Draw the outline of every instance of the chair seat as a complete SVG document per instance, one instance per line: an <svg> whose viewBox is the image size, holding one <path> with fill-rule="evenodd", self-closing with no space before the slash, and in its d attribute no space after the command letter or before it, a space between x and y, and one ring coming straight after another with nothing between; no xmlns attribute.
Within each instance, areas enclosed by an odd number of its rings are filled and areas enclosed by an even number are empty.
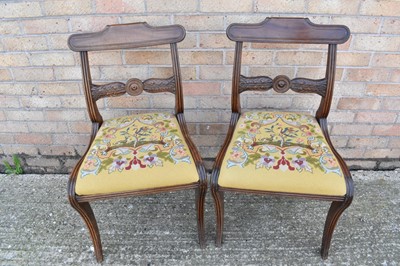
<svg viewBox="0 0 400 266"><path fill-rule="evenodd" d="M78 195L87 195L122 192L155 188L196 183L199 179L198 174L192 157L184 139L177 120L175 116L167 113L148 113L121 117L104 121L97 134L79 170L75 190Z"/></svg>
<svg viewBox="0 0 400 266"><path fill-rule="evenodd" d="M224 158L221 168L218 183L222 188L234 188L264 191L336 196L344 196L346 192L346 186L344 176L336 158L329 146L316 119L312 116L297 113L283 112L252 112L243 113L239 119L232 139Z"/></svg>

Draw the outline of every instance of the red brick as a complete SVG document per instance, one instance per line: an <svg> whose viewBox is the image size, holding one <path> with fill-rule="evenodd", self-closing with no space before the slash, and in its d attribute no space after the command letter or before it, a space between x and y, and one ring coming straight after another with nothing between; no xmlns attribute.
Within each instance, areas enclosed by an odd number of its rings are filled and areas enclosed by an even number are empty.
<svg viewBox="0 0 400 266"><path fill-rule="evenodd" d="M400 85L398 84L367 84L366 93L367 95L372 96L400 96Z"/></svg>
<svg viewBox="0 0 400 266"><path fill-rule="evenodd" d="M200 134L203 135L223 135L225 136L227 134L228 128L229 125L224 123L209 123L205 124L200 124Z"/></svg>
<svg viewBox="0 0 400 266"><path fill-rule="evenodd" d="M381 33L384 34L400 34L400 20L397 18L393 19L385 18L381 29Z"/></svg>
<svg viewBox="0 0 400 266"><path fill-rule="evenodd" d="M171 56L169 51L129 51L125 52L125 60L126 64L142 65L155 64L167 65L171 65Z"/></svg>
<svg viewBox="0 0 400 266"><path fill-rule="evenodd" d="M2 145L7 144L13 144L14 142L14 134L5 133L7 134L1 133L0 136L0 142Z"/></svg>
<svg viewBox="0 0 400 266"><path fill-rule="evenodd" d="M14 3L7 1L9 2L6 2L0 3L0 17L3 18L13 18L32 17L41 16L41 13L40 2L26 1L19 3Z"/></svg>
<svg viewBox="0 0 400 266"><path fill-rule="evenodd" d="M22 132L24 133L29 131L26 122L7 121L3 121L5 122L0 122L0 132L5 132L9 133Z"/></svg>
<svg viewBox="0 0 400 266"><path fill-rule="evenodd" d="M294 78L295 76L295 67L270 67L266 66L258 67L249 66L249 76L268 76L272 78L273 78L279 75L285 75L289 77Z"/></svg>
<svg viewBox="0 0 400 266"><path fill-rule="evenodd" d="M84 122L69 122L69 128L71 133L90 133L91 131L92 126L90 122L86 121Z"/></svg>
<svg viewBox="0 0 400 266"><path fill-rule="evenodd" d="M29 122L28 125L30 132L46 133L66 133L68 132L68 128L66 123L64 122L56 122L58 123L53 122L41 121L38 121L34 122Z"/></svg>
<svg viewBox="0 0 400 266"><path fill-rule="evenodd" d="M351 148L369 147L378 148L382 148L386 147L388 142L387 138L379 137L351 137L348 143L348 147Z"/></svg>
<svg viewBox="0 0 400 266"><path fill-rule="evenodd" d="M400 155L400 149L392 149L388 148L386 149L368 149L365 151L364 158L396 158L398 159Z"/></svg>
<svg viewBox="0 0 400 266"><path fill-rule="evenodd" d="M333 14L357 14L358 10L359 2L357 1L338 0L322 1L314 0L310 0L308 3L308 12L311 13L326 14L324 13Z"/></svg>
<svg viewBox="0 0 400 266"><path fill-rule="evenodd" d="M106 103L107 107L114 108L136 108L134 109L141 108L150 108L150 100L148 96L143 96L141 95L136 97L128 96L109 98L106 99Z"/></svg>
<svg viewBox="0 0 400 266"><path fill-rule="evenodd" d="M61 102L59 98L53 97L47 97L45 98L34 96L27 98L22 98L21 101L23 107L26 108L60 108L61 106Z"/></svg>
<svg viewBox="0 0 400 266"><path fill-rule="evenodd" d="M12 70L15 80L20 81L47 81L54 80L54 76L53 69L51 68L46 67L41 67L39 68L15 68Z"/></svg>
<svg viewBox="0 0 400 266"><path fill-rule="evenodd" d="M187 82L183 83L183 91L184 95L203 95L207 96L212 95L220 95L221 88L220 90L221 85L220 83L210 82Z"/></svg>
<svg viewBox="0 0 400 266"><path fill-rule="evenodd" d="M392 70L390 81L391 82L395 82L400 83L400 70Z"/></svg>
<svg viewBox="0 0 400 266"><path fill-rule="evenodd" d="M336 136L332 136L331 139L333 145L336 149L338 148L342 148L347 146L348 139L347 137L339 136L341 137Z"/></svg>
<svg viewBox="0 0 400 266"><path fill-rule="evenodd" d="M386 1L368 0L363 0L365 1L361 1L360 11L360 14L364 15L383 16L398 16L398 12L396 11L400 10L400 2L391 0ZM359 1L355 1L353 2L357 2Z"/></svg>
<svg viewBox="0 0 400 266"><path fill-rule="evenodd" d="M345 159L359 158L363 158L364 153L365 149L366 148L339 148L338 151L341 156Z"/></svg>
<svg viewBox="0 0 400 266"><path fill-rule="evenodd" d="M292 103L292 99L288 97L274 97L270 95L262 97L252 97L250 96L246 98L242 96L243 102L242 104L243 108L252 108L250 109L257 108L255 109L261 108L282 109L286 109L291 107Z"/></svg>
<svg viewBox="0 0 400 266"><path fill-rule="evenodd" d="M39 34L60 33L64 33L68 32L68 20L64 18L50 19L46 19L42 18L33 20L26 20L22 21L22 23L23 29L26 34Z"/></svg>
<svg viewBox="0 0 400 266"><path fill-rule="evenodd" d="M394 124L396 125L376 125L373 130L372 134L374 135L387 136L400 136L400 125L398 124Z"/></svg>
<svg viewBox="0 0 400 266"><path fill-rule="evenodd" d="M91 16L87 16L81 17L82 16L78 16L76 17L71 17L70 21L71 25L71 28L72 32L81 31L99 31L105 28L105 26L118 23L118 17L114 16L94 16L96 17ZM110 3L112 3L111 0Z"/></svg>
<svg viewBox="0 0 400 266"><path fill-rule="evenodd" d="M162 12L160 13L167 12L175 13L186 12L193 12L197 11L197 2L198 1L194 0L181 1L177 0L161 1L155 0L147 0L147 12L153 13L156 12Z"/></svg>
<svg viewBox="0 0 400 266"><path fill-rule="evenodd" d="M196 109L192 110L185 110L185 117L187 122L200 123L204 122L205 123L215 123L219 122L220 117L219 112L221 111L217 110L203 110Z"/></svg>
<svg viewBox="0 0 400 266"><path fill-rule="evenodd" d="M35 133L26 133L24 134L16 134L15 137L15 142L19 144L52 144L52 141L51 134Z"/></svg>
<svg viewBox="0 0 400 266"><path fill-rule="evenodd" d="M369 64L370 59L371 55L370 53L365 53L345 52L339 52L337 56L337 66L368 66Z"/></svg>
<svg viewBox="0 0 400 266"><path fill-rule="evenodd" d="M230 97L222 96L218 97L214 97L200 98L199 101L199 106L200 108L209 109L224 109L229 108L230 104Z"/></svg>
<svg viewBox="0 0 400 266"><path fill-rule="evenodd" d="M376 110L379 108L380 104L380 100L375 98L341 98L339 101L337 108L339 109L346 110L354 110L365 109Z"/></svg>
<svg viewBox="0 0 400 266"><path fill-rule="evenodd" d="M242 54L242 64L245 65L252 65L250 66L259 65L271 65L273 61L273 52L269 51L243 51ZM226 63L229 64L233 64L234 60L234 52L228 52L226 56Z"/></svg>
<svg viewBox="0 0 400 266"><path fill-rule="evenodd" d="M19 99L17 97L5 96L0 95L0 106L4 108L16 108L20 107Z"/></svg>
<svg viewBox="0 0 400 266"><path fill-rule="evenodd" d="M372 62L372 66L382 67L386 68L387 67L395 67L395 68L399 66L400 58L400 54L384 54L376 53L373 58Z"/></svg>
<svg viewBox="0 0 400 266"><path fill-rule="evenodd" d="M376 68L377 69L346 69L345 73L344 80L349 81L354 81L373 82L384 81L386 82L389 78L390 72L388 71L389 70Z"/></svg>
<svg viewBox="0 0 400 266"><path fill-rule="evenodd" d="M54 134L54 144L60 145L64 145L67 143L71 145L86 145L89 143L90 135L88 134L82 135L84 134Z"/></svg>
<svg viewBox="0 0 400 266"><path fill-rule="evenodd" d="M0 69L0 81L8 81L12 80L12 77L10 71L7 69Z"/></svg>
<svg viewBox="0 0 400 266"><path fill-rule="evenodd" d="M226 66L208 66L204 65L206 66L200 66L200 79L205 80L230 80L232 75L232 67Z"/></svg>
<svg viewBox="0 0 400 266"><path fill-rule="evenodd" d="M200 11L205 12L219 12L223 11L226 12L251 12L253 8L253 1L251 0L234 1L226 0L215 1L211 0L203 0L201 1L200 2Z"/></svg>
<svg viewBox="0 0 400 266"><path fill-rule="evenodd" d="M389 139L389 142L388 147L393 148L400 148L400 138L398 137L394 138Z"/></svg>
<svg viewBox="0 0 400 266"><path fill-rule="evenodd" d="M73 156L77 153L75 153L75 149L73 146L69 145L65 146L66 145L53 145L49 146L45 145L47 146L39 146L39 151L40 155L64 155Z"/></svg>
<svg viewBox="0 0 400 266"><path fill-rule="evenodd" d="M340 24L348 26L350 29L352 34L357 33L378 33L381 20L380 18L374 17L366 17L358 16L354 17L346 16L332 16L331 24Z"/></svg>
<svg viewBox="0 0 400 266"><path fill-rule="evenodd" d="M391 110L389 111L396 110L400 110L400 98L396 98L392 97L394 98L382 99L382 109L385 110Z"/></svg>
<svg viewBox="0 0 400 266"><path fill-rule="evenodd" d="M43 121L44 119L44 114L42 111L38 111L28 110L30 111L25 110L21 110L15 111L11 110L7 110L7 116L8 120L30 121Z"/></svg>
<svg viewBox="0 0 400 266"><path fill-rule="evenodd" d="M277 51L276 54L275 63L278 65L298 65L302 66L307 65L317 65L317 66L322 64L322 61L325 57L323 53L321 52L308 52L298 51L300 52L294 51Z"/></svg>
<svg viewBox="0 0 400 266"><path fill-rule="evenodd" d="M47 50L48 48L46 38L43 36L23 36L21 37L4 37L2 40L4 47L7 51L21 51L40 50Z"/></svg>
<svg viewBox="0 0 400 266"><path fill-rule="evenodd" d="M92 12L92 1L71 0L67 1L61 1L47 0L43 2L43 7L45 14L49 16L64 15L73 15L88 14Z"/></svg>
<svg viewBox="0 0 400 266"><path fill-rule="evenodd" d="M185 51L180 53L180 63L183 65L211 65L216 64L218 65L222 64L223 56L223 52L221 51L193 51L187 52Z"/></svg>
<svg viewBox="0 0 400 266"><path fill-rule="evenodd" d="M345 111L345 112L336 111L332 111L329 113L328 120L330 124L330 122L339 123L350 123L354 121L355 114L352 112Z"/></svg>
<svg viewBox="0 0 400 266"><path fill-rule="evenodd" d="M262 0L259 0L255 1L255 12L261 12L288 13L302 13L306 11L306 4L304 0L299 0L295 1L291 0L275 1Z"/></svg>
<svg viewBox="0 0 400 266"><path fill-rule="evenodd" d="M376 124L377 123L392 123L396 120L397 116L397 112L358 112L355 119L355 122L370 123Z"/></svg>
<svg viewBox="0 0 400 266"><path fill-rule="evenodd" d="M47 110L46 113L46 120L53 121L90 121L86 117L86 115L87 111L82 109L83 110L74 110L71 109L67 110Z"/></svg>
<svg viewBox="0 0 400 266"><path fill-rule="evenodd" d="M94 65L121 65L122 63L122 56L120 51L103 51L99 52L91 52L89 55L90 64L93 66Z"/></svg>
<svg viewBox="0 0 400 266"><path fill-rule="evenodd" d="M334 124L331 135L360 135L358 136L370 135L371 132L373 127L372 125L356 124L336 124L335 126Z"/></svg>
<svg viewBox="0 0 400 266"><path fill-rule="evenodd" d="M63 66L68 65L75 65L75 60L73 54L70 52L64 53L56 52L52 52L50 53L31 53L30 58L31 64L34 66L48 66L59 65Z"/></svg>
<svg viewBox="0 0 400 266"><path fill-rule="evenodd" d="M336 96L357 96L361 97L365 96L365 90L366 84L363 82L357 82L359 83L354 82L348 83L350 82L337 82L335 83L334 94Z"/></svg>
<svg viewBox="0 0 400 266"><path fill-rule="evenodd" d="M231 41L227 38L225 33L201 33L199 34L200 38L200 45L199 43L200 48L206 48L206 49L211 47L215 49L218 48L229 48L233 49L235 47L235 43Z"/></svg>
<svg viewBox="0 0 400 266"><path fill-rule="evenodd" d="M174 22L183 26L189 31L211 31L224 30L224 16L222 15L217 15L219 16L213 15L176 15L174 21Z"/></svg>
<svg viewBox="0 0 400 266"><path fill-rule="evenodd" d="M396 36L367 35L369 34L360 34L355 37L352 43L352 47L354 50L365 51L392 51L397 52L400 44L400 37L395 35Z"/></svg>
<svg viewBox="0 0 400 266"><path fill-rule="evenodd" d="M86 102L84 97L82 96L84 95L81 95L77 96L66 96L60 97L61 101L61 105L62 107L67 109L72 108L85 108L86 106Z"/></svg>
<svg viewBox="0 0 400 266"><path fill-rule="evenodd" d="M140 0L116 0L112 1L106 0L96 0L96 12L99 13L137 13L144 12L145 10L145 5L144 1Z"/></svg>
<svg viewBox="0 0 400 266"><path fill-rule="evenodd" d="M18 20L14 21L8 21L2 20L2 25L0 28L0 34L2 35L21 34L20 28L19 26L19 22Z"/></svg>
<svg viewBox="0 0 400 266"><path fill-rule="evenodd" d="M4 67L10 67L21 66L28 66L30 65L29 60L27 55L23 53L2 53L4 54L0 54L0 58L1 66Z"/></svg>

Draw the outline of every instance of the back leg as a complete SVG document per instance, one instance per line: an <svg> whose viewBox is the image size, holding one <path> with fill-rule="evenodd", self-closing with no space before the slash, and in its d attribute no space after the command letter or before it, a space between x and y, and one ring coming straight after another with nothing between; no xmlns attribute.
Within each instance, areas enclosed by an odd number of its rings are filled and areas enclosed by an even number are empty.
<svg viewBox="0 0 400 266"><path fill-rule="evenodd" d="M216 215L216 246L219 247L222 245L223 230L224 216L224 192L220 191L217 189L212 189L212 194L214 199Z"/></svg>
<svg viewBox="0 0 400 266"><path fill-rule="evenodd" d="M197 215L198 233L199 243L201 248L205 248L205 236L204 215L204 208L206 192L207 188L206 186L202 186L200 185L196 190L196 205Z"/></svg>
<svg viewBox="0 0 400 266"><path fill-rule="evenodd" d="M82 202L70 201L72 206L81 216L86 224L91 236L94 247L95 254L96 258L99 263L103 261L103 257L101 241L99 231L95 217L92 209L89 203L87 202Z"/></svg>
<svg viewBox="0 0 400 266"><path fill-rule="evenodd" d="M350 198L349 200L342 202L333 201L331 205L326 219L325 225L322 242L321 252L321 256L323 260L327 259L330 246L333 233L338 220L346 208L350 205L352 200Z"/></svg>

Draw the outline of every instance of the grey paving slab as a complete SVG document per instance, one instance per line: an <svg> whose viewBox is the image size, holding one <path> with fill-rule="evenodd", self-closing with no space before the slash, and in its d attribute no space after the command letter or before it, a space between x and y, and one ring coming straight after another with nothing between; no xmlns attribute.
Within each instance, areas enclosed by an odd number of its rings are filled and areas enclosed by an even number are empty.
<svg viewBox="0 0 400 266"><path fill-rule="evenodd" d="M207 195L206 213L207 246L203 251L198 247L196 239L196 223L194 215L194 193L186 192L179 192L157 195L96 202L92 204L99 223L105 258L103 265L400 265L400 171L375 172L369 171L353 172L356 191L353 203L340 220L334 235L329 259L323 262L319 256L319 251L324 221L329 205L325 202L273 197L236 194L226 194L226 205L225 236L223 248L216 248L213 243L215 226L213 203L211 197ZM0 265L97 265L88 233L80 217L69 205L66 194L67 175L33 175L11 176L0 175Z"/></svg>

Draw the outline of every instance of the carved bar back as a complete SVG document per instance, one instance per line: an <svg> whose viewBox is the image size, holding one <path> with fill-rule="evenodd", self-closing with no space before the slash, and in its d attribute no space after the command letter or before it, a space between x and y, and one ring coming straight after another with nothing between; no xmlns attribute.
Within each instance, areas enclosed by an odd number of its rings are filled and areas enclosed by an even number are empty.
<svg viewBox="0 0 400 266"><path fill-rule="evenodd" d="M273 89L279 93L284 93L290 89L299 93L315 93L322 97L320 105L316 115L317 119L326 118L329 112L332 96L334 81L337 45L346 42L350 35L350 31L346 26L338 25L318 25L314 24L307 19L297 18L270 18L258 24L231 24L227 30L227 35L229 39L236 42L234 66L232 97L232 112L236 113L240 113L241 108L240 101L240 93L247 91L266 91ZM310 44L328 44L328 55L326 73L325 78L316 80L301 78L291 79L284 75L280 75L274 78L265 76L257 77L246 77L240 74L243 42L268 43L287 43Z"/></svg>
<svg viewBox="0 0 400 266"><path fill-rule="evenodd" d="M80 53L84 83L85 94L90 118L93 123L101 124L103 120L98 110L96 101L105 97L112 97L127 94L134 96L140 95L144 91L151 93L164 92L169 92L175 94L175 114L183 113L183 100L181 82L181 78L177 48L177 43L184 39L186 33L184 28L180 25L176 25L157 27L153 27L145 23L130 23L132 24L114 25L110 25L100 32L71 35L68 41L70 49ZM130 79L126 84L119 82L115 82L102 85L96 85L92 83L89 64L88 52L93 51L116 50L137 48L160 45L170 44L172 60L173 74L170 78L164 79L158 79L154 78L143 81L135 78Z"/></svg>

